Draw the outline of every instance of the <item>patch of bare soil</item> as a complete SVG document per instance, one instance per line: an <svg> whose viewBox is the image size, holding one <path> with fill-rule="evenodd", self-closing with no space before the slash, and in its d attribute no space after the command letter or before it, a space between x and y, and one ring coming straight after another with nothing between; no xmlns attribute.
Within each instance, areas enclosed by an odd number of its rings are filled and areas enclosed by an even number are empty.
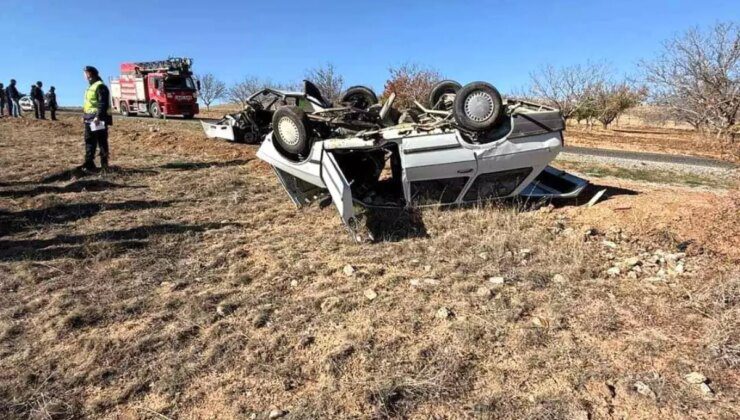
<svg viewBox="0 0 740 420"><path fill-rule="evenodd" d="M255 147L205 140L197 124L134 120L119 121L111 135L114 170L94 175L73 170L83 157L80 122L66 117L59 124L0 119L0 418L431 418L737 418L740 414L740 280L737 268L737 202L735 193L658 187L609 179L598 181L609 188L607 198L590 209L568 202L537 210L507 204L403 213L367 213L366 219L378 242L354 245L331 207L294 209L268 167L254 158Z"/></svg>
<svg viewBox="0 0 740 420"><path fill-rule="evenodd" d="M566 133L566 144L576 146L630 151L663 153L683 155L705 157L735 162L740 162L740 146L736 141L734 144L719 140L708 134L702 134L686 128L655 127L640 125L635 123L624 122L613 125L608 129L604 129L599 126L590 127L573 123L568 125Z"/></svg>

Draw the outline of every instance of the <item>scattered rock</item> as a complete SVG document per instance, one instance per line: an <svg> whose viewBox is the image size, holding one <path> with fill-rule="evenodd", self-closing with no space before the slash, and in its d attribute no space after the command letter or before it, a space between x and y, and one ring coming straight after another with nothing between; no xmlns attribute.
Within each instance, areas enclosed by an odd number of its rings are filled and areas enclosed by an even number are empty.
<svg viewBox="0 0 740 420"><path fill-rule="evenodd" d="M635 382L634 387L635 391L640 394L648 397L654 399L658 398L657 397L655 393L648 385L641 381L637 381L639 382Z"/></svg>
<svg viewBox="0 0 740 420"><path fill-rule="evenodd" d="M674 271L678 274L684 274L685 272L685 267L683 263L681 262L679 263L678 263L674 269Z"/></svg>
<svg viewBox="0 0 740 420"><path fill-rule="evenodd" d="M274 409L270 411L268 416L270 420L271 419L275 419L283 417L288 413L286 411L277 409Z"/></svg>
<svg viewBox="0 0 740 420"><path fill-rule="evenodd" d="M532 320L532 324L536 327L541 328L545 326L545 324L541 318L537 317L533 317Z"/></svg>
<svg viewBox="0 0 740 420"><path fill-rule="evenodd" d="M612 277L617 276L621 273L621 269L618 267L611 267L606 271L607 275L612 276Z"/></svg>
<svg viewBox="0 0 740 420"><path fill-rule="evenodd" d="M705 383L701 383L699 386L700 391L704 394L707 395L712 395L714 394L713 390L709 387L709 385Z"/></svg>
<svg viewBox="0 0 740 420"><path fill-rule="evenodd" d="M615 249L619 247L618 246L615 242L607 240L605 240L601 243L606 247L611 249Z"/></svg>
<svg viewBox="0 0 740 420"><path fill-rule="evenodd" d="M223 303L218 305L217 304L216 311L219 316L220 316L224 317L229 315L235 311L236 307L236 305Z"/></svg>
<svg viewBox="0 0 740 420"><path fill-rule="evenodd" d="M424 271L428 272L432 271L432 266L430 265L425 265L424 267Z"/></svg>
<svg viewBox="0 0 740 420"><path fill-rule="evenodd" d="M630 268L633 267L641 265L642 262L640 258L638 257L633 257L626 259L624 262L625 266L630 267Z"/></svg>
<svg viewBox="0 0 740 420"><path fill-rule="evenodd" d="M526 249L521 249L519 250L519 254L526 258L532 254L532 250L530 249L528 249L524 248Z"/></svg>
<svg viewBox="0 0 740 420"><path fill-rule="evenodd" d="M363 292L363 293L366 298L371 301L377 298L378 295L377 294L373 289L368 289Z"/></svg>
<svg viewBox="0 0 740 420"><path fill-rule="evenodd" d="M489 287L483 286L479 288L478 289L476 293L479 297L486 299L490 299L493 295L493 292Z"/></svg>
<svg viewBox="0 0 740 420"><path fill-rule="evenodd" d="M451 315L451 313L449 309L445 307L442 307L436 312L435 317L438 319L444 320L448 319Z"/></svg>
<svg viewBox="0 0 740 420"><path fill-rule="evenodd" d="M489 258L489 256L487 252L482 252L478 254L479 258L480 258L485 261L487 261Z"/></svg>
<svg viewBox="0 0 740 420"><path fill-rule="evenodd" d="M552 279L553 282L556 283L563 284L561 283L566 283L567 280L565 276L561 274L555 274Z"/></svg>
<svg viewBox="0 0 740 420"><path fill-rule="evenodd" d="M638 279L638 273L634 271L631 271L627 273L627 277L630 279Z"/></svg>
<svg viewBox="0 0 740 420"><path fill-rule="evenodd" d="M353 266L349 265L345 265L343 269L343 273L347 276L349 277L354 275L355 271L355 269Z"/></svg>
<svg viewBox="0 0 740 420"><path fill-rule="evenodd" d="M504 277L498 276L494 277L490 277L489 279L489 282L495 285L502 285L506 282L505 281Z"/></svg>
<svg viewBox="0 0 740 420"><path fill-rule="evenodd" d="M702 374L695 371L685 375L684 378L688 383L695 384L699 384L703 383L707 381L707 378Z"/></svg>
<svg viewBox="0 0 740 420"><path fill-rule="evenodd" d="M297 287L298 285L298 281L296 280L292 280L290 283L291 287Z"/></svg>

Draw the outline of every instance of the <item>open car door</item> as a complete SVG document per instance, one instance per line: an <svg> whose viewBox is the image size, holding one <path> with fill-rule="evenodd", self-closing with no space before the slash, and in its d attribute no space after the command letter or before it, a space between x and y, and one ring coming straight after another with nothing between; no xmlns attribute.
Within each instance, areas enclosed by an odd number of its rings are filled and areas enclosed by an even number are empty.
<svg viewBox="0 0 740 420"><path fill-rule="evenodd" d="M338 164L333 152L323 149L321 157L321 178L329 192L333 202L337 209L343 222L350 232L354 240L357 240L355 215L353 199L350 185Z"/></svg>

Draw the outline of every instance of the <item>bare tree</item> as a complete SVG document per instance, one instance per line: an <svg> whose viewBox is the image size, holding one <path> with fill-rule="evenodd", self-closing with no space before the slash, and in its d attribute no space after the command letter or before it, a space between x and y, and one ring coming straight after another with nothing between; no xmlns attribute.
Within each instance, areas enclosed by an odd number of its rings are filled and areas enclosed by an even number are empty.
<svg viewBox="0 0 740 420"><path fill-rule="evenodd" d="M604 63L586 63L588 64L559 67L548 65L541 68L537 71L530 74L532 85L532 94L548 102L553 106L559 108L566 120L572 117L582 107L586 105L593 90L606 79L608 68Z"/></svg>
<svg viewBox="0 0 740 420"><path fill-rule="evenodd" d="M199 97L206 106L207 109L210 110L210 105L215 101L224 98L227 92L227 89L225 83L217 79L211 72L197 76L200 83Z"/></svg>
<svg viewBox="0 0 740 420"><path fill-rule="evenodd" d="M644 100L646 93L645 88L633 88L629 83L625 82L616 83L608 81L600 84L594 90L592 95L593 99L589 101L594 117L606 128L625 111L638 105Z"/></svg>
<svg viewBox="0 0 740 420"><path fill-rule="evenodd" d="M415 99L421 103L428 105L428 96L435 84L442 80L440 73L434 69L422 67L420 65L407 63L395 68L389 68L390 76L385 85L382 97L387 98L392 91L396 94L395 105L401 108L410 107Z"/></svg>
<svg viewBox="0 0 740 420"><path fill-rule="evenodd" d="M669 108L674 119L687 122L697 129L705 128L714 133L719 137L724 136L734 140L740 102L740 33L737 23L719 23L706 32L694 28L664 43L663 50L658 57L651 61L644 61L640 63L653 94L652 98L655 103Z"/></svg>
<svg viewBox="0 0 740 420"><path fill-rule="evenodd" d="M249 75L242 80L233 84L227 91L227 97L230 102L239 105L243 107L247 105L247 98L264 86L264 82L257 78Z"/></svg>
<svg viewBox="0 0 740 420"><path fill-rule="evenodd" d="M344 79L337 71L333 64L328 63L326 64L306 71L305 78L315 84L321 92L323 97L330 102L338 102L343 91L344 87Z"/></svg>

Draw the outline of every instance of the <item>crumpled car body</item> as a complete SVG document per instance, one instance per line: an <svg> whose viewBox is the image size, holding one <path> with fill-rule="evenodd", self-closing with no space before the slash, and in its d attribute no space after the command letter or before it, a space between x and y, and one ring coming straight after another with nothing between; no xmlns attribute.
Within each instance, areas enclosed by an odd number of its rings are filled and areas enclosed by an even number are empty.
<svg viewBox="0 0 740 420"><path fill-rule="evenodd" d="M415 207L462 204L520 196L530 199L575 197L586 187L587 181L549 166L563 147L564 121L559 111L531 103L514 102L505 104L506 114L496 129L481 135L474 135L459 127L442 111L423 110L434 116L435 122L404 123L372 131L360 132L348 137L317 139L313 142L310 154L299 161L292 159L275 146L272 133L268 134L257 153L259 158L271 165L291 200L300 207L314 201L324 190L328 192L345 225L354 233L356 225L356 207Z"/></svg>
<svg viewBox="0 0 740 420"><path fill-rule="evenodd" d="M253 94L247 98L245 108L237 113L225 115L222 119L216 122L201 121L202 125L208 138L218 138L230 141L254 144L260 143L272 129L272 122L275 112L281 108L293 108L298 109L313 121L315 127L323 126L324 131L343 127L355 130L378 128L376 113L367 111L373 101L378 101L374 93L368 92L363 98L362 108L357 108L347 103L334 105L323 97L319 89L309 81L304 81L304 92L266 88ZM349 89L345 94L351 97L358 89L362 90L367 88L357 86Z"/></svg>

